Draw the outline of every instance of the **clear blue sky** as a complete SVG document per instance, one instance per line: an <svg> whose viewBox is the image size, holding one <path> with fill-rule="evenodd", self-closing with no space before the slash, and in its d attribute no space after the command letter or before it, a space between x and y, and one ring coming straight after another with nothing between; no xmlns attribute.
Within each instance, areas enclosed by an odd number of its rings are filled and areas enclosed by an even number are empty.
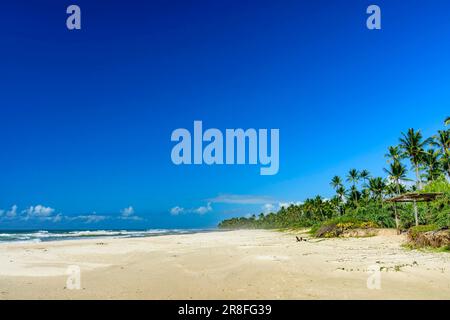
<svg viewBox="0 0 450 320"><path fill-rule="evenodd" d="M400 133L412 126L430 135L441 126L450 109L450 1L409 1L251 1L162 1L28 1L18 0L2 4L0 15L0 120L0 228L103 228L212 227L223 218L259 212L283 202L298 201L317 194L331 196L329 181L334 174L344 175L348 168L367 169L380 176L385 162L383 155L389 145L397 143ZM259 176L259 166L174 166L170 158L170 133L177 128L192 128L193 120L202 120L205 127L226 128L280 128L280 170L276 176ZM372 32L366 28L366 6L376 3L382 9L382 30ZM66 30L66 7L72 3L80 5L82 13L82 30Z"/></svg>

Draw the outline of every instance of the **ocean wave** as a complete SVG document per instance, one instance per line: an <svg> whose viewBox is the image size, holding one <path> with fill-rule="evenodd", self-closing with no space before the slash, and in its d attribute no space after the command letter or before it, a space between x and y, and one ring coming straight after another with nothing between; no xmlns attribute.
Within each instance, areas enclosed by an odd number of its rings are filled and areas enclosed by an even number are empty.
<svg viewBox="0 0 450 320"><path fill-rule="evenodd" d="M0 242L36 242L62 240L69 240L91 238L126 238L145 237L162 235L194 233L202 230L182 229L149 229L147 230L81 230L59 231L44 230L32 231L3 231L0 234Z"/></svg>

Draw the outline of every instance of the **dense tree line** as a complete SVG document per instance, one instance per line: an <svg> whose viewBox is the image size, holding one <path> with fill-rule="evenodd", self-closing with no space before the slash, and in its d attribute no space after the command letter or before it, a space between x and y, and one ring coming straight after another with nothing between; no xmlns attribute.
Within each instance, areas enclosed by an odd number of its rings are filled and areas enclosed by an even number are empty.
<svg viewBox="0 0 450 320"><path fill-rule="evenodd" d="M432 137L424 138L420 130L410 129L405 133L401 133L398 145L389 147L385 156L387 161L384 170L386 175L382 177L373 176L366 170L351 169L345 177L336 176L332 177L330 184L336 194L330 199L325 199L319 195L314 198L306 199L302 204L283 207L276 213L263 214L234 218L222 221L219 225L220 228L291 228L310 227L332 219L363 221L370 221L381 227L395 227L397 222L399 228L408 228L414 224L414 217L411 213L413 204L398 204L386 203L384 199L410 192L441 192L445 194L432 203L423 203L417 204L420 224L435 224L440 227L450 226L450 128L450 116L444 122L445 126ZM413 173L414 179L410 179L408 175L408 169Z"/></svg>

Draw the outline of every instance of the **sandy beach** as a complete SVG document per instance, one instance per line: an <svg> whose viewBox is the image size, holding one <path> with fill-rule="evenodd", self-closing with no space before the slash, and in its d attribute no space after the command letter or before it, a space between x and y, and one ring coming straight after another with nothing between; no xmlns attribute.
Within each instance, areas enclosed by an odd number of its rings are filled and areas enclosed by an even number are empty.
<svg viewBox="0 0 450 320"><path fill-rule="evenodd" d="M0 243L0 299L450 299L450 254L409 250L402 247L403 237L386 232L379 236L363 238L319 239L297 242L293 233L256 230L243 230L125 239L98 239L29 243ZM77 266L81 269L80 290L67 288L68 266ZM375 274L372 270L380 266L380 288L368 289L367 279Z"/></svg>

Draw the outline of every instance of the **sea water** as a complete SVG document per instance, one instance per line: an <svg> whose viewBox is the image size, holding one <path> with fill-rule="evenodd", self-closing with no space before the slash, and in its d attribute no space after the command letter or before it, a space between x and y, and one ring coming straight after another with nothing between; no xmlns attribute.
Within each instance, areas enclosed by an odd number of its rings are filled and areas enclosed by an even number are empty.
<svg viewBox="0 0 450 320"><path fill-rule="evenodd" d="M61 240L70 240L96 238L128 238L147 237L163 235L185 234L201 232L207 232L213 230L199 229L151 229L147 230L0 230L0 243L7 242L37 242Z"/></svg>

